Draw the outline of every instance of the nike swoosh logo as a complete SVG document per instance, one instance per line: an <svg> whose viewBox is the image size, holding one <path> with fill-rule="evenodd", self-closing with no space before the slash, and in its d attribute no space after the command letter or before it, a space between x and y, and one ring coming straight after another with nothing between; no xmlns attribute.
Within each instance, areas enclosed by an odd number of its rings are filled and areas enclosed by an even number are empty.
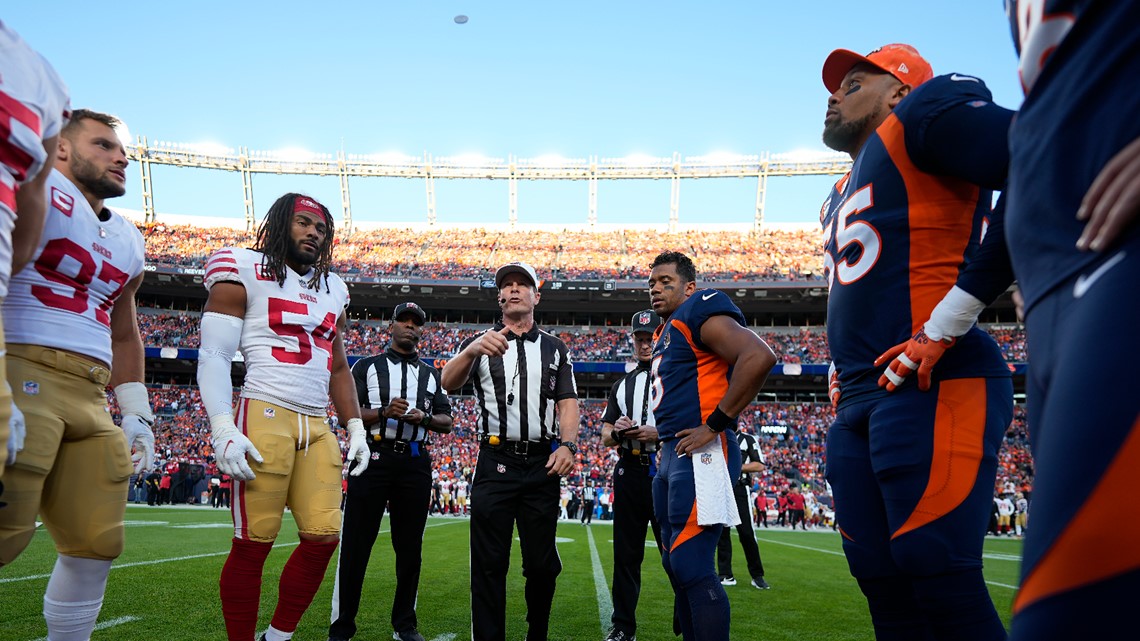
<svg viewBox="0 0 1140 641"><path fill-rule="evenodd" d="M710 299L714 296L715 296L715 292L713 292L702 296L701 298L706 301Z"/></svg>
<svg viewBox="0 0 1140 641"><path fill-rule="evenodd" d="M1127 252L1121 251L1103 263L1095 270L1090 274L1083 274L1078 277L1074 285L1073 292L1074 299L1078 299L1088 292L1092 285L1108 271L1117 264L1124 260Z"/></svg>
<svg viewBox="0 0 1140 641"><path fill-rule="evenodd" d="M965 76L954 73L955 74L951 74L950 79L953 81L963 81L980 82L978 78L967 76Z"/></svg>

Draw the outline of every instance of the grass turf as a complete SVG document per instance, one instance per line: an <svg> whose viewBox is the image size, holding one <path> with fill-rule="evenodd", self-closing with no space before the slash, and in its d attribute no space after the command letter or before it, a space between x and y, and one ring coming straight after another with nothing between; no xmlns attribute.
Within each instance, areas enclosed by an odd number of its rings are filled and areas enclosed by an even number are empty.
<svg viewBox="0 0 1140 641"><path fill-rule="evenodd" d="M228 510L131 506L127 512L127 549L113 567L100 620L102 627L92 637L94 641L225 640L217 583L232 533ZM842 555L840 537L830 531L792 532L780 529L760 529L757 533L771 591L751 588L737 539L734 561L738 585L726 588L732 604L732 639L869 641L874 638L865 604ZM568 521L559 525L559 551L564 565L553 606L550 640L601 641L609 623L609 583L612 576L612 527L600 522L588 527ZM423 566L417 608L421 632L428 641L452 641L470 638L467 519L432 516L424 535ZM42 616L42 597L56 554L49 535L41 526L23 555L0 572L0 636L9 641L30 641L47 636ZM394 583L393 558L386 518L366 576L357 639L391 639L390 610ZM651 548L647 548L638 614L638 637L645 641L674 639L671 628L672 592ZM1007 539L986 540L985 573L993 600L1007 625L1017 577L1021 541ZM295 525L287 513L277 546L266 563L258 630L263 630L271 617L279 574L296 541ZM322 587L294 636L298 641L326 640L335 563L335 556ZM526 630L521 565L517 542L508 581L508 639L523 639Z"/></svg>

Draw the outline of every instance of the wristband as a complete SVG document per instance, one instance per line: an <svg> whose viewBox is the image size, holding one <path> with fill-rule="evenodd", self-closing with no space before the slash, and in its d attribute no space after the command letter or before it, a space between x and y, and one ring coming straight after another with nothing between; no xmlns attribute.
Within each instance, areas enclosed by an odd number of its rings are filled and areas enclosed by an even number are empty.
<svg viewBox="0 0 1140 641"><path fill-rule="evenodd" d="M148 424L154 424L154 415L150 404L147 390L144 384L140 382L128 382L115 386L114 391L119 407L122 414L135 414Z"/></svg>
<svg viewBox="0 0 1140 641"><path fill-rule="evenodd" d="M423 419L420 421L419 426L429 430L432 425L433 421L432 420L432 415L428 413L425 413Z"/></svg>
<svg viewBox="0 0 1140 641"><path fill-rule="evenodd" d="M719 433L730 427L736 426L736 419L730 417L721 410L719 406L714 409L705 422L709 429L715 432Z"/></svg>

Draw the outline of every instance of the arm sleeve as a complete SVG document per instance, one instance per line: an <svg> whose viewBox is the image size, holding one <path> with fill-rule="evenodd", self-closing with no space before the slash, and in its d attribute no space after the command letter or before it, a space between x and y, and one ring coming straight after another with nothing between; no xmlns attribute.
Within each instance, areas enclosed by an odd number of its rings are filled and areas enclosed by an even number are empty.
<svg viewBox="0 0 1140 641"><path fill-rule="evenodd" d="M239 345L244 321L235 317L213 312L203 313L200 333L201 343L199 351L197 378L204 409L209 417L227 414L233 416L233 407L231 369L233 357Z"/></svg>
<svg viewBox="0 0 1140 641"><path fill-rule="evenodd" d="M1004 236L1004 224L1005 196L1003 192L991 213L986 231L981 243L973 256L959 274L957 286L987 305L991 304L1014 282L1014 275Z"/></svg>

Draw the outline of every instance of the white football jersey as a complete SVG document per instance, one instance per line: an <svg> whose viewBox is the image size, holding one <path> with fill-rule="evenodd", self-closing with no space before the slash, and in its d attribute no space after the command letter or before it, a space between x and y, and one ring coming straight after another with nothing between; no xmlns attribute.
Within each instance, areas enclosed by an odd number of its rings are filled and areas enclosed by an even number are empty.
<svg viewBox="0 0 1140 641"><path fill-rule="evenodd" d="M307 287L313 273L301 275L286 267L287 275L284 284L262 273L263 253L243 248L224 248L213 254L207 263L204 284L208 289L218 282L233 282L243 285L246 293L246 310L239 348L245 360L246 370L241 396L276 404L309 415L324 416L329 400L329 384L332 365L332 345L338 331L337 320L350 303L346 284L335 274L329 274L327 292L323 282L316 290Z"/></svg>
<svg viewBox="0 0 1140 641"><path fill-rule="evenodd" d="M16 193L19 186L37 175L49 160L43 146L43 140L59 134L70 108L67 88L48 62L0 20L0 298L6 294L10 273L12 257L11 237L16 217Z"/></svg>
<svg viewBox="0 0 1140 641"><path fill-rule="evenodd" d="M47 182L49 203L44 230L32 262L12 278L2 309L7 343L31 344L62 349L86 355L109 365L112 361L111 338L111 310L127 283L142 273L144 266L144 240L140 231L128 220L106 207L109 219L102 222L77 187L58 170L52 170Z"/></svg>

